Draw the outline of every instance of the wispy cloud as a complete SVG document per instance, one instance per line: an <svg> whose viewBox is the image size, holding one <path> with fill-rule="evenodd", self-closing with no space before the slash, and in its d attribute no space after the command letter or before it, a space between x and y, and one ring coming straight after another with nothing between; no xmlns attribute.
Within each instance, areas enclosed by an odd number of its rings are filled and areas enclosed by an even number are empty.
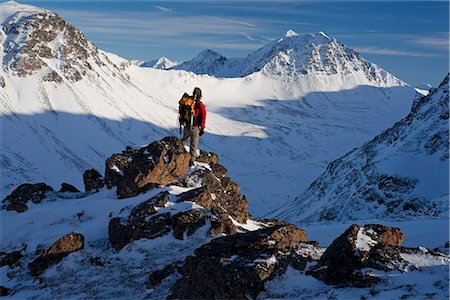
<svg viewBox="0 0 450 300"><path fill-rule="evenodd" d="M251 41L256 41L256 39L252 38L250 35L244 32L240 32L240 34L244 36L246 38Z"/></svg>
<svg viewBox="0 0 450 300"><path fill-rule="evenodd" d="M173 10L165 7L164 7L156 5L154 7L159 10L163 12L170 12Z"/></svg>
<svg viewBox="0 0 450 300"><path fill-rule="evenodd" d="M412 43L417 44L424 47L434 48L448 50L449 48L449 35L447 32L446 36L440 37L421 37L411 40Z"/></svg>
<svg viewBox="0 0 450 300"><path fill-rule="evenodd" d="M362 53L373 54L383 55L398 56L403 56L422 57L431 57L434 56L428 53L427 53L412 51L386 48L372 47L370 46L366 47L362 46L364 47L354 47L355 50Z"/></svg>
<svg viewBox="0 0 450 300"><path fill-rule="evenodd" d="M208 16L209 19L211 19L226 22L242 25L252 27L256 27L256 25L250 23L237 20L228 18L216 17L212 16Z"/></svg>

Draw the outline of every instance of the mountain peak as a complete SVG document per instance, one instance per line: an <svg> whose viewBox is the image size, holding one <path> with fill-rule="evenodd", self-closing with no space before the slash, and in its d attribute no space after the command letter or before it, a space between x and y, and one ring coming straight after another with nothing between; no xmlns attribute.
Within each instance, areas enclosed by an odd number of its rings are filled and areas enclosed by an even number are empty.
<svg viewBox="0 0 450 300"><path fill-rule="evenodd" d="M284 37L290 37L299 36L299 34L293 30L292 29L288 29L284 35Z"/></svg>
<svg viewBox="0 0 450 300"><path fill-rule="evenodd" d="M0 24L4 23L9 17L17 13L25 13L26 15L30 15L44 13L48 13L48 11L44 9L40 8L30 5L19 3L15 1L8 1L6 2L0 3Z"/></svg>

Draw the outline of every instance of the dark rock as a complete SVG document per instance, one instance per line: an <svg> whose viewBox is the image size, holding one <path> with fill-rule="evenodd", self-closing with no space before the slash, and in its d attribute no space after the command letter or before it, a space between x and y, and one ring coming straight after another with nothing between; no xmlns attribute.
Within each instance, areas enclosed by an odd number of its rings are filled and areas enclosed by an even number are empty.
<svg viewBox="0 0 450 300"><path fill-rule="evenodd" d="M7 265L11 267L12 266L18 262L23 256L21 252L22 251L14 251L10 253L7 253L2 259L0 263L0 267L6 266Z"/></svg>
<svg viewBox="0 0 450 300"><path fill-rule="evenodd" d="M54 191L52 187L49 186L44 183L30 184L26 183L19 186L9 195L1 202L7 203L5 207L8 210L14 210L18 212L22 212L26 211L29 207L25 204L30 200L35 204L39 203L46 197L46 193L50 191Z"/></svg>
<svg viewBox="0 0 450 300"><path fill-rule="evenodd" d="M127 222L120 218L115 218L111 219L108 228L109 238L111 245L114 249L119 250L133 240L138 240L143 238L152 239L162 236L171 231L171 217L169 212L156 215L147 220L147 217L154 214L148 203L144 203L140 205L140 209L134 209Z"/></svg>
<svg viewBox="0 0 450 300"><path fill-rule="evenodd" d="M327 284L343 286L348 286L365 287L367 283L372 283L376 281L375 279L368 277L370 275L359 273L359 269L367 267L372 267L385 270L386 260L394 260L400 257L395 253L395 247L399 247L404 240L404 236L400 229L377 224L368 224L363 227L353 224L340 236L334 240L321 257L318 264L312 269L311 274L318 279L323 281ZM386 258L386 254L393 255Z"/></svg>
<svg viewBox="0 0 450 300"><path fill-rule="evenodd" d="M150 201L154 201L154 206L159 207L165 207L165 206L169 201L169 192L165 191L151 198Z"/></svg>
<svg viewBox="0 0 450 300"><path fill-rule="evenodd" d="M109 223L108 228L109 241L110 241L112 247L117 250L120 250L130 242L132 237L132 231L128 224L123 224L121 218L112 218Z"/></svg>
<svg viewBox="0 0 450 300"><path fill-rule="evenodd" d="M255 231L217 238L195 250L195 256L186 257L182 271L183 277L172 286L168 299L239 299L256 298L259 293L264 290L264 283L272 278L277 273L279 266L276 261L291 253L297 242L305 241L305 232L295 226L284 223L284 225L277 225Z"/></svg>
<svg viewBox="0 0 450 300"><path fill-rule="evenodd" d="M47 268L58 263L65 257L71 253L78 251L84 248L84 236L76 232L72 232L59 239L47 250L41 255L34 260L29 264L29 268L33 276L38 276L45 272Z"/></svg>
<svg viewBox="0 0 450 300"><path fill-rule="evenodd" d="M209 231L209 233L213 236L217 235L221 233L224 233L228 235L232 235L238 233L237 228L227 214L221 214L218 216L212 216L211 219L211 227Z"/></svg>
<svg viewBox="0 0 450 300"><path fill-rule="evenodd" d="M143 191L143 189L148 190L149 184L158 185L166 185L171 183L186 173L189 167L190 156L179 139L175 137L167 137L159 141L156 141L138 150L129 149L120 154L114 154L107 160L105 174L107 185L117 185L117 195L121 198L126 198L135 196Z"/></svg>
<svg viewBox="0 0 450 300"><path fill-rule="evenodd" d="M188 211L178 213L173 216L171 221L172 225L173 233L176 239L183 240L184 238L184 234L187 230L187 236L190 236L195 233L196 230L206 224L206 216L204 212L197 210L193 209Z"/></svg>
<svg viewBox="0 0 450 300"><path fill-rule="evenodd" d="M11 294L11 289L5 287L1 285L0 286L0 297L7 296Z"/></svg>
<svg viewBox="0 0 450 300"><path fill-rule="evenodd" d="M448 241L446 242L444 247L447 248L449 248L450 246L450 242Z"/></svg>
<svg viewBox="0 0 450 300"><path fill-rule="evenodd" d="M61 186L60 192L65 192L78 193L80 192L77 188L70 184L66 183L62 183Z"/></svg>
<svg viewBox="0 0 450 300"><path fill-rule="evenodd" d="M85 191L87 192L94 191L98 192L99 190L105 186L104 181L100 173L94 169L89 169L91 170L86 170L83 175L83 180L85 187Z"/></svg>
<svg viewBox="0 0 450 300"><path fill-rule="evenodd" d="M158 270L155 271L150 274L149 279L147 286L148 289L152 289L156 287L158 285L166 278L170 276L176 272L180 272L182 268L182 262L179 261L168 265L162 269Z"/></svg>

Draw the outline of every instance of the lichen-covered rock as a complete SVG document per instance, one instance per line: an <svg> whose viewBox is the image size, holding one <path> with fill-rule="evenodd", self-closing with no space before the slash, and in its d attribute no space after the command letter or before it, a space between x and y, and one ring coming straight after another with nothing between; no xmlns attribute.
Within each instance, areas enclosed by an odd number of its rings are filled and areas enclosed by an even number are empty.
<svg viewBox="0 0 450 300"><path fill-rule="evenodd" d="M305 232L295 226L284 223L255 231L217 238L195 250L195 256L187 257L181 272L183 277L172 286L168 299L239 299L256 298L259 293L264 290L264 283L275 275L284 264L277 264L278 260L282 260L292 253L297 243L305 240Z"/></svg>
<svg viewBox="0 0 450 300"><path fill-rule="evenodd" d="M179 139L175 137L167 137L161 140L156 141L138 150L129 149L120 154L114 154L107 160L105 174L107 184L112 186L117 185L117 195L121 198L126 198L135 196L141 192L149 189L149 185L157 186L169 184L185 174L189 167L190 156Z"/></svg>
<svg viewBox="0 0 450 300"><path fill-rule="evenodd" d="M2 201L5 205L6 210L14 210L18 212L23 212L28 209L27 202L31 200L34 204L40 203L46 196L46 192L54 191L53 188L44 183L31 184L27 183L19 186L9 195Z"/></svg>
<svg viewBox="0 0 450 300"><path fill-rule="evenodd" d="M29 264L29 268L33 276L38 276L45 272L47 268L58 263L65 257L71 253L78 251L84 248L84 236L81 234L76 232L72 232L59 239L47 250L41 255L34 260Z"/></svg>

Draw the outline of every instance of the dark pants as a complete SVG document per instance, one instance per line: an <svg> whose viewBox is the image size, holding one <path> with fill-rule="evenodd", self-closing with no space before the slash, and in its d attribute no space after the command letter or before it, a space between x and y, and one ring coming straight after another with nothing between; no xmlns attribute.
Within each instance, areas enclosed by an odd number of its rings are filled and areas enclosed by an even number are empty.
<svg viewBox="0 0 450 300"><path fill-rule="evenodd" d="M199 139L199 134L200 130L198 126L193 126L192 130L191 131L189 127L184 127L182 142L184 146L186 146L190 138L190 153L191 157L190 161L192 164L195 160L197 156L197 152Z"/></svg>

